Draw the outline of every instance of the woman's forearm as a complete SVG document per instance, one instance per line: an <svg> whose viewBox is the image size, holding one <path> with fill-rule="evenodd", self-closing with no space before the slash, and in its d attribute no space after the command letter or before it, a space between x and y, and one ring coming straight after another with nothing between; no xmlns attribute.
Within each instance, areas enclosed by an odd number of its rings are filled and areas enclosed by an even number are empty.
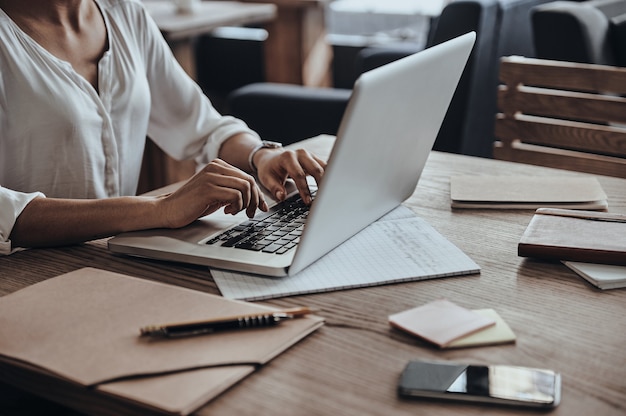
<svg viewBox="0 0 626 416"><path fill-rule="evenodd" d="M222 144L219 155L220 158L246 172L251 173L248 161L250 153L256 146L259 142L259 140L253 136L244 133L231 136L227 141Z"/></svg>
<svg viewBox="0 0 626 416"><path fill-rule="evenodd" d="M216 159L208 164L171 194L155 197L123 197L85 200L69 199L36 198L27 205L18 217L11 233L10 238L14 247L36 247L66 245L110 236L123 232L156 228L177 228L185 226L197 219L223 208L225 213L234 215L241 211L245 211L249 217L253 217L257 209L267 211L267 205L260 190L251 176L232 166L220 159Z"/></svg>
<svg viewBox="0 0 626 416"><path fill-rule="evenodd" d="M17 219L10 236L14 247L35 247L67 245L110 236L121 232L160 227L164 225L157 206L159 198L151 197L121 197L117 198L91 200L36 198L27 205Z"/></svg>

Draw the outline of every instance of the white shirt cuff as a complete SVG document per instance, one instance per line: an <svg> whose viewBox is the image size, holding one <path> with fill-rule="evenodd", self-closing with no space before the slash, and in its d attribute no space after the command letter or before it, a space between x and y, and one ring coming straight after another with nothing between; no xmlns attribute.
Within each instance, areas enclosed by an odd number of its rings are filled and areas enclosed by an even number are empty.
<svg viewBox="0 0 626 416"><path fill-rule="evenodd" d="M9 238L12 230L17 218L28 204L34 199L40 197L46 197L43 193L39 192L29 193L24 193L11 190L6 188L0 187L0 255L8 255L23 249L20 248L13 248Z"/></svg>

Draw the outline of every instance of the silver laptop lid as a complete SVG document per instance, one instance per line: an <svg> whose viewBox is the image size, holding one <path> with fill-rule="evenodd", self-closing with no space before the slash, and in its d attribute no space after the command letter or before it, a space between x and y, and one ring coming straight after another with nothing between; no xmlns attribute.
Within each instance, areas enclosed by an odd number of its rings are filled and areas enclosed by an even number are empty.
<svg viewBox="0 0 626 416"><path fill-rule="evenodd" d="M307 223L288 275L297 273L400 204L414 192L474 43L476 33L472 32L363 74L356 83L328 162L328 167L308 217Z"/></svg>
<svg viewBox="0 0 626 416"><path fill-rule="evenodd" d="M185 228L172 230L157 229L123 233L109 240L108 247L113 252L164 260L206 265L211 267L272 276L293 275L313 262L404 201L414 190L468 57L475 37L472 33L426 50L362 75L355 87L341 126L324 178L312 207L298 248L282 255L203 244L216 233L245 220L245 213L234 217L218 212L202 218Z"/></svg>

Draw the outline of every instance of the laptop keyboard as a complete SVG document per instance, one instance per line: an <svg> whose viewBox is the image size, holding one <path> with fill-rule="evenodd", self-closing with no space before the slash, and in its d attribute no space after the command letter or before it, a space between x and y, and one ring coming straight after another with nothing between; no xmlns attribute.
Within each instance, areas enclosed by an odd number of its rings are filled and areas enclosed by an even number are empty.
<svg viewBox="0 0 626 416"><path fill-rule="evenodd" d="M259 214L245 222L227 230L206 242L206 244L278 254L283 254L295 247L299 242L309 210L309 206L305 205L298 193L273 207L267 212ZM311 190L311 195L315 196L316 190Z"/></svg>

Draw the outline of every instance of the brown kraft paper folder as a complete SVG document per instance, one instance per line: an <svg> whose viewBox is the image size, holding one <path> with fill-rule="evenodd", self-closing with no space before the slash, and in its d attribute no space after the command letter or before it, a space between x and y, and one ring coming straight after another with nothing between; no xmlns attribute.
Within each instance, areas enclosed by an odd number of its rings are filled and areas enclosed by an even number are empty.
<svg viewBox="0 0 626 416"><path fill-rule="evenodd" d="M520 240L518 247L518 256L554 260L567 260L581 262L622 265L626 265L626 215L573 210L541 208L536 211Z"/></svg>
<svg viewBox="0 0 626 416"><path fill-rule="evenodd" d="M270 328L250 329L176 339L139 338L139 328L146 325L188 321L276 310L260 305L230 300L200 292L91 268L85 268L44 281L0 298L0 380L91 414L145 414L146 410L161 414L188 414L216 396L321 326L324 319L312 316L291 320Z"/></svg>
<svg viewBox="0 0 626 416"><path fill-rule="evenodd" d="M453 175L450 179L452 208L499 209L535 209L543 207L594 210L606 211L608 206L606 195L597 179L592 177L580 177L576 176L568 177L501 176L483 175Z"/></svg>

